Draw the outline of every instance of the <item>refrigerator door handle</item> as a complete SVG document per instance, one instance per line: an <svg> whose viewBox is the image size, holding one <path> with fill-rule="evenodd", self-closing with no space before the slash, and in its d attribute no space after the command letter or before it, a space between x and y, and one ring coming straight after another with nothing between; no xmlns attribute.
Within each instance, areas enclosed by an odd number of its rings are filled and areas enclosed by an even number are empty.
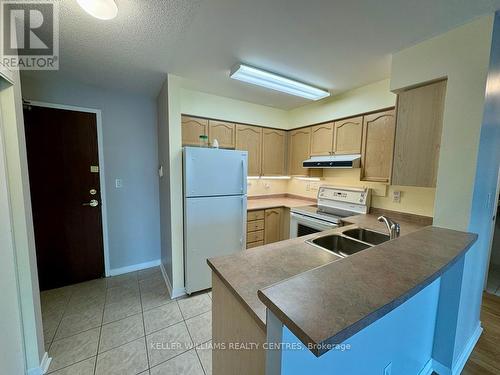
<svg viewBox="0 0 500 375"><path fill-rule="evenodd" d="M245 205L245 196L241 197L241 217L243 218L242 233L240 239L240 243L241 245L243 250L245 250L244 245L245 245L244 240L246 232L246 224Z"/></svg>
<svg viewBox="0 0 500 375"><path fill-rule="evenodd" d="M241 191L242 193L244 192L244 188L246 183L245 168L245 161L243 158L241 161L242 179Z"/></svg>

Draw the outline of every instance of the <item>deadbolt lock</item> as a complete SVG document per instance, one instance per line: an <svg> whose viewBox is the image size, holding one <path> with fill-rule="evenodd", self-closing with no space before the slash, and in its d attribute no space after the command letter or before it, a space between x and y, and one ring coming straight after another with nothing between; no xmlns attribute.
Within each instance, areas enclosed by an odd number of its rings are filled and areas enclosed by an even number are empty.
<svg viewBox="0 0 500 375"><path fill-rule="evenodd" d="M91 189L89 193L92 195L96 195L97 194L97 190L95 189Z"/></svg>

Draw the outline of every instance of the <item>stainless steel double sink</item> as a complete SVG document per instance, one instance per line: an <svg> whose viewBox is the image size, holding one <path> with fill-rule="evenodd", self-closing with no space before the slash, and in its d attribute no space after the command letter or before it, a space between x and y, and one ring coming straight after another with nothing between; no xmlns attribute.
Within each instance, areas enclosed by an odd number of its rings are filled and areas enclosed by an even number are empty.
<svg viewBox="0 0 500 375"><path fill-rule="evenodd" d="M305 241L312 245L331 252L341 257L346 257L389 240L390 239L389 235L375 231L361 228L355 228L346 230L338 234L332 234L323 236L308 240Z"/></svg>

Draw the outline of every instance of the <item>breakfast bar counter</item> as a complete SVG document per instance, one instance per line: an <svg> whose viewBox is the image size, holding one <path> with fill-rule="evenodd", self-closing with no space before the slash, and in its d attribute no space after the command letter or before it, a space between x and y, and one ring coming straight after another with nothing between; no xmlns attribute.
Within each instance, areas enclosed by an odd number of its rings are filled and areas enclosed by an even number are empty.
<svg viewBox="0 0 500 375"><path fill-rule="evenodd" d="M213 344L236 341L256 343L255 350L227 350L217 349L213 351L213 367L217 374L263 374L266 363L264 344L268 341L269 327L266 323L266 312L276 319L317 357L327 352L330 344L340 344L388 314L432 283L458 261L477 239L475 234L461 232L435 227L402 227L402 236L344 258L305 242L305 240L331 234L337 234L360 226L353 224L327 231L264 246L233 255L207 260L213 272Z"/></svg>

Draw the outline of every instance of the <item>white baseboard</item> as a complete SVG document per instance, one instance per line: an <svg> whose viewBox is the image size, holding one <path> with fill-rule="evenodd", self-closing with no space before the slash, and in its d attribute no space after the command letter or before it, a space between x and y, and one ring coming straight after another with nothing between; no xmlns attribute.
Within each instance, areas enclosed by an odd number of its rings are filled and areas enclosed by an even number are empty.
<svg viewBox="0 0 500 375"><path fill-rule="evenodd" d="M433 361L434 360L430 359L429 360L418 374L419 375L431 375L433 372L434 371L433 366Z"/></svg>
<svg viewBox="0 0 500 375"><path fill-rule="evenodd" d="M163 277L170 295L172 300L173 299L184 295L186 295L185 289L183 288L177 288L173 289L163 264L160 263L160 268L162 272Z"/></svg>
<svg viewBox="0 0 500 375"><path fill-rule="evenodd" d="M27 375L41 375L46 374L50 365L52 358L48 356L48 352L45 352L39 367L33 368L28 370Z"/></svg>
<svg viewBox="0 0 500 375"><path fill-rule="evenodd" d="M157 266L161 265L160 264L160 260L153 260L155 261L151 261L132 265L124 267L119 268L111 269L109 273L110 273L109 276L115 276L127 273L141 270Z"/></svg>
<svg viewBox="0 0 500 375"><path fill-rule="evenodd" d="M453 375L459 375L462 371L473 350L481 335L483 331L483 329L480 322L478 326L469 340L466 346L458 358L454 366L453 371Z"/></svg>
<svg viewBox="0 0 500 375"><path fill-rule="evenodd" d="M434 371L441 375L460 375L475 346L480 337L482 333L483 329L480 324L479 324L462 352L457 359L457 360L452 369L444 365L437 360L433 360L433 364L432 366Z"/></svg>

